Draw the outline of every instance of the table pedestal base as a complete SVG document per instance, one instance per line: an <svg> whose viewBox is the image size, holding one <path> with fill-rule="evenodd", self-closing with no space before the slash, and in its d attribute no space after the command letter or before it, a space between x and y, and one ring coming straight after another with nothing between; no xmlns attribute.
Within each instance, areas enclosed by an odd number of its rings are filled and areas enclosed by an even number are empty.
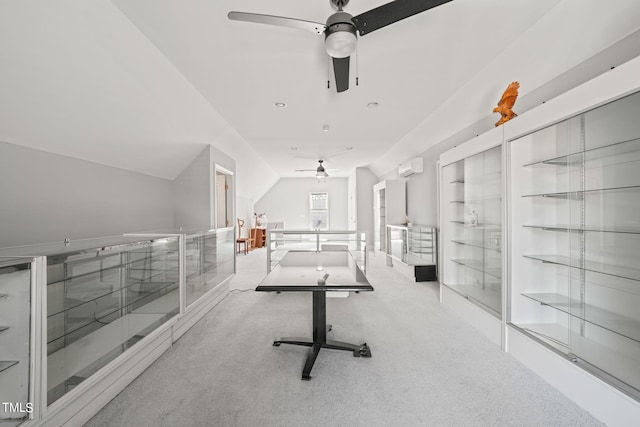
<svg viewBox="0 0 640 427"><path fill-rule="evenodd" d="M284 338L274 341L273 346L279 346L282 344L298 345L310 347L306 361L303 369L302 380L311 380L310 373L321 348L349 351L353 352L353 357L371 357L371 352L369 347L366 343L359 345L336 341L326 340L327 331L332 329L326 323L326 291L312 291L313 299L313 340L302 338L290 337Z"/></svg>

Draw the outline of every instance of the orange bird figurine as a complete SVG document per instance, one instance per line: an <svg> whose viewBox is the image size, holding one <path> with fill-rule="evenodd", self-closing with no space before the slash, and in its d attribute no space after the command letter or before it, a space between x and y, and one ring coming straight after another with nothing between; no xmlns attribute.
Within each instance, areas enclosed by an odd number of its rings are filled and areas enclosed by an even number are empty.
<svg viewBox="0 0 640 427"><path fill-rule="evenodd" d="M501 119L497 122L495 124L496 127L508 121L517 115L512 109L516 101L518 94L518 90L520 85L519 82L511 82L507 88L504 92L501 98L498 103L498 106L493 109L493 111L501 114Z"/></svg>

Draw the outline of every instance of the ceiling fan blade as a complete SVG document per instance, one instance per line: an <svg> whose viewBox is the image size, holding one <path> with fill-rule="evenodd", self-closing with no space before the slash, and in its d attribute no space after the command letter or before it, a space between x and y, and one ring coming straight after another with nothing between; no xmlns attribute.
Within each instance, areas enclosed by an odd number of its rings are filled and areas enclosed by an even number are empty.
<svg viewBox="0 0 640 427"><path fill-rule="evenodd" d="M323 34L326 27L324 24L320 23L292 18L260 14L232 11L228 13L228 18L232 20L259 23L305 30L318 34Z"/></svg>
<svg viewBox="0 0 640 427"><path fill-rule="evenodd" d="M376 30L419 13L446 3L453 0L396 0L353 17L352 20L359 32L361 36L372 32Z"/></svg>
<svg viewBox="0 0 640 427"><path fill-rule="evenodd" d="M341 92L346 91L349 87L349 71L350 57L346 57L344 58L332 58L336 85L337 92Z"/></svg>

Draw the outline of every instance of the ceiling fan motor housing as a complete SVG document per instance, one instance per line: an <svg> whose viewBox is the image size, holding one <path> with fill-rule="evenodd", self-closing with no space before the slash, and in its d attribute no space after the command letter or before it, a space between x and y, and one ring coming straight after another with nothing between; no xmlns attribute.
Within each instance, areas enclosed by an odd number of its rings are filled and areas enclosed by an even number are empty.
<svg viewBox="0 0 640 427"><path fill-rule="evenodd" d="M325 39L325 44L327 49L327 53L332 57L337 58L344 58L348 57L355 51L357 40L357 32L356 28L352 22L352 15L342 11L338 11L329 17L326 22Z"/></svg>

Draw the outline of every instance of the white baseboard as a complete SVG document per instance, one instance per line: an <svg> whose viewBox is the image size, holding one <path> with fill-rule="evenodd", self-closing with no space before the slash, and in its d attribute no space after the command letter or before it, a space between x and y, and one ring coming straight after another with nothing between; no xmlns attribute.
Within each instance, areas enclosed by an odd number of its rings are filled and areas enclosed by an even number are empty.
<svg viewBox="0 0 640 427"><path fill-rule="evenodd" d="M441 303L459 315L475 327L497 345L502 348L502 338L503 326L502 321L471 302L459 294L445 286L441 285Z"/></svg>
<svg viewBox="0 0 640 427"><path fill-rule="evenodd" d="M507 337L507 352L592 415L610 427L628 427L637 426L640 419L640 403L576 365L567 359L537 342L525 334L508 325L506 329Z"/></svg>

